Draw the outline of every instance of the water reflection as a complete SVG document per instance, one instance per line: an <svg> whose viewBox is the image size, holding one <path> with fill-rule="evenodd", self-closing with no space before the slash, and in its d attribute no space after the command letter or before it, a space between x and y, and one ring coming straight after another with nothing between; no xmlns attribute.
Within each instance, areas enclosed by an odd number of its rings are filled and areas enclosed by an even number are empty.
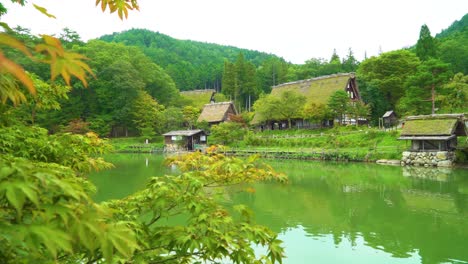
<svg viewBox="0 0 468 264"><path fill-rule="evenodd" d="M286 237L290 237L292 230L301 229L310 237L319 239L332 253L328 254L326 249L321 249L319 263L338 263L327 261L336 257L337 249L349 242L349 248L357 258L367 258L369 253L366 247L389 254L395 260L385 261L387 255L381 254L382 259L378 262L347 259L347 263L463 263L454 260L468 261L468 196L467 192L468 180L467 170L447 170L432 172L426 172L422 177L420 172L405 170L400 167L389 167L376 165L290 162L291 161L272 163L275 168L289 174L291 181L290 185L266 184L259 184L255 195L247 194L238 195L233 202L244 203L252 207L259 222L269 226ZM288 251L296 249L296 242L304 238L298 236L286 241ZM285 263L304 263L291 258ZM325 236L331 240L322 241Z"/></svg>
<svg viewBox="0 0 468 264"><path fill-rule="evenodd" d="M468 169L450 169L407 168L357 163L325 163L305 161L267 161L279 171L287 173L291 179L289 184L266 183L255 185L255 194L232 192L229 198L229 203L243 203L252 208L258 223L268 226L280 234L280 238L284 240L288 257L283 263L464 263L468 263ZM158 155L114 155L107 158L116 164L116 169L102 172L91 177L98 187L97 200L104 200L123 197L144 187L147 178L171 172L171 168L166 168L162 165L163 157Z"/></svg>

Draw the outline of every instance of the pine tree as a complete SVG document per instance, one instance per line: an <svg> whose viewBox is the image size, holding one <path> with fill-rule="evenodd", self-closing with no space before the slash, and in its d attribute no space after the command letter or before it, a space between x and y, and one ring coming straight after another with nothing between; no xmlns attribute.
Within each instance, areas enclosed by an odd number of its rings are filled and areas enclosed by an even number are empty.
<svg viewBox="0 0 468 264"><path fill-rule="evenodd" d="M425 61L436 56L436 50L435 41L433 37L432 37L429 29L425 23L421 28L420 33L420 35L416 45L416 53L419 58L423 61Z"/></svg>

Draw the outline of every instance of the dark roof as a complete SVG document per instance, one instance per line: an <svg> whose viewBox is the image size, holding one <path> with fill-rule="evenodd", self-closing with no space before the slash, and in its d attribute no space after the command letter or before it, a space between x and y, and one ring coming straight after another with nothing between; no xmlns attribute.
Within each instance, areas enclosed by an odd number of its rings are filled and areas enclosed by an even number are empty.
<svg viewBox="0 0 468 264"><path fill-rule="evenodd" d="M407 139L403 137L415 136L419 137L430 136L450 136L454 135L463 136L467 136L468 134L466 127L464 123L464 114L446 114L444 115L433 115L413 116L407 117L402 131L400 139Z"/></svg>
<svg viewBox="0 0 468 264"><path fill-rule="evenodd" d="M220 122L224 121L227 117L227 114L230 110L233 114L237 114L237 112L232 102L221 102L219 103L215 103L205 104L205 105L198 119L198 122L204 121L211 122Z"/></svg>
<svg viewBox="0 0 468 264"><path fill-rule="evenodd" d="M192 136L199 133L203 132L204 131L199 129L197 130L185 130L171 131L164 134L162 135L165 136Z"/></svg>

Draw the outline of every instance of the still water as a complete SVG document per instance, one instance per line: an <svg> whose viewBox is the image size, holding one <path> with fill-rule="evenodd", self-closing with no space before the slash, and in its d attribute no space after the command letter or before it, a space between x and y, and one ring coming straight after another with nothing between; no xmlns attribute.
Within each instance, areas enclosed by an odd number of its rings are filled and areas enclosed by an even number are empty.
<svg viewBox="0 0 468 264"><path fill-rule="evenodd" d="M344 163L265 160L278 171L286 173L289 177L289 184L266 183L255 185L255 193L242 193L232 194L227 202L235 204L242 203L253 209L257 223L266 225L279 234L284 243L287 257L283 263L468 263L468 169L407 169L398 167L359 163ZM100 201L115 198L120 198L144 187L148 177L171 173L171 169L162 165L164 157L160 155L142 155L116 154L105 157L117 167L91 175L91 180L97 185L98 191L96 199Z"/></svg>

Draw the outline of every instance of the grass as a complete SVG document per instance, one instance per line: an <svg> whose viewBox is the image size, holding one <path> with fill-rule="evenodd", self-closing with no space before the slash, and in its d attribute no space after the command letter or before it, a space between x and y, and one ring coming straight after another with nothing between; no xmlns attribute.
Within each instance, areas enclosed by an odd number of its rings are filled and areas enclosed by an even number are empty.
<svg viewBox="0 0 468 264"><path fill-rule="evenodd" d="M384 131L362 127L337 127L332 129L310 130L285 130L267 131L260 133L251 133L246 136L243 141L230 145L238 150L247 150L271 152L292 152L303 153L297 155L319 155L313 153L327 153L327 157L334 160L337 157L345 157L342 159L357 160L398 159L401 159L401 152L407 148L407 143L398 139L400 131Z"/></svg>
<svg viewBox="0 0 468 264"><path fill-rule="evenodd" d="M113 147L115 152L151 152L157 150L162 150L164 147L163 138L162 136L158 136L153 139L149 140L149 144L145 144L145 139L138 137L133 137L113 138L109 140L110 143Z"/></svg>

